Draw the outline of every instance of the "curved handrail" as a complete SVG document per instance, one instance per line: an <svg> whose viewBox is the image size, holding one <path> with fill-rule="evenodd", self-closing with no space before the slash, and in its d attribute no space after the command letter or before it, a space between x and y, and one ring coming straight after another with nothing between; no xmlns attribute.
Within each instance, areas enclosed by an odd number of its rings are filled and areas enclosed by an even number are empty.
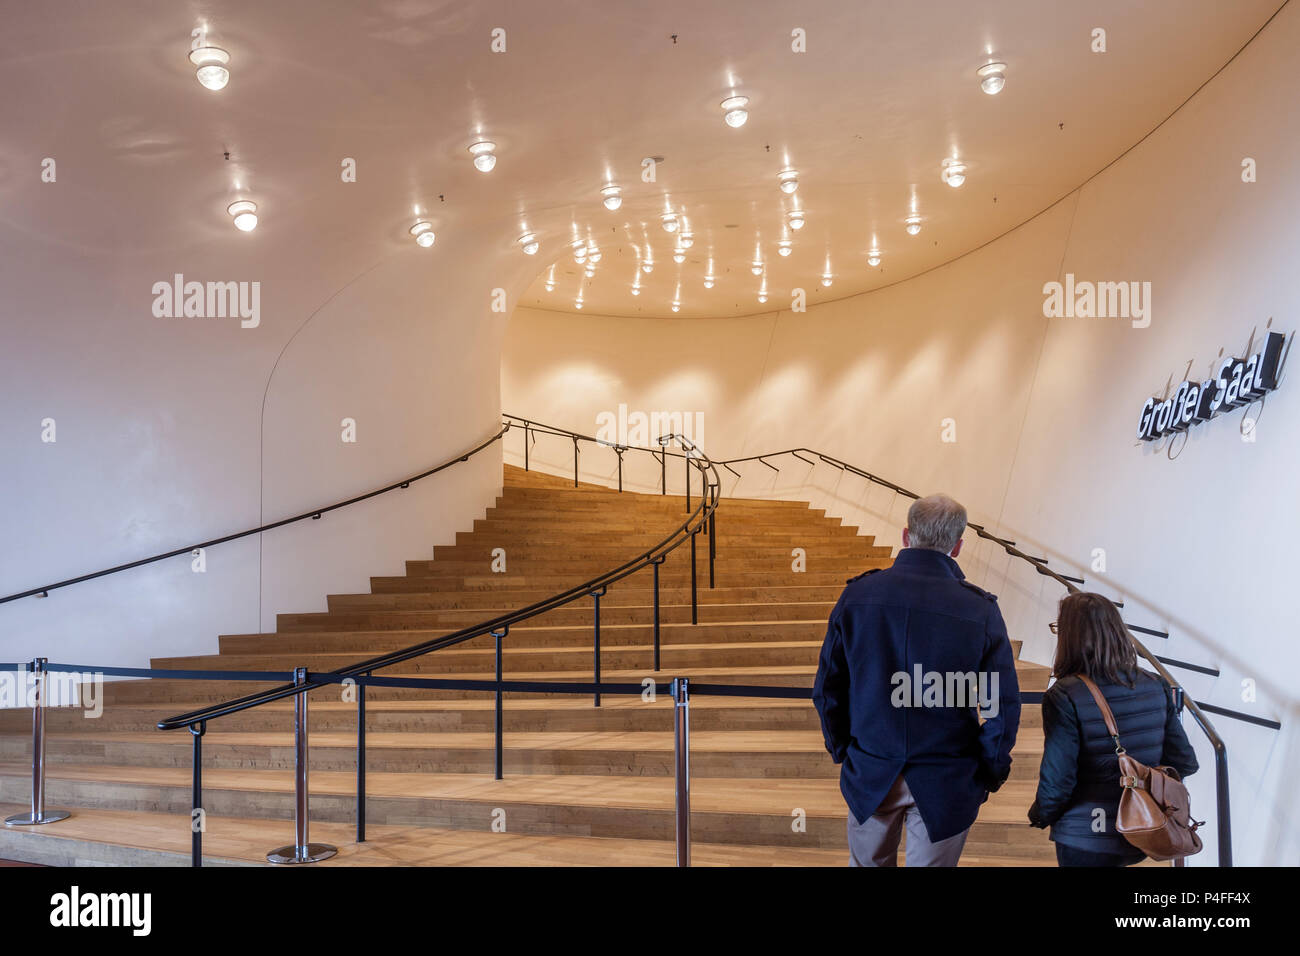
<svg viewBox="0 0 1300 956"><path fill-rule="evenodd" d="M281 520L153 556L6 596L0 597L0 604L36 595L47 596L50 591L139 567L264 532L308 519L318 519L325 514L395 490L407 488L411 483L436 474L456 464L464 462L504 437L513 425L505 421L498 432L472 449L425 471L376 490Z"/></svg>
<svg viewBox="0 0 1300 956"><path fill-rule="evenodd" d="M685 435L676 434L660 437L661 447L674 440L683 447L683 454L637 446L616 446L623 449L649 452L657 458L663 456L683 457L700 470L703 487L699 505L667 537L623 564L548 598L484 622L457 630L449 634L327 672L327 676L284 685L158 721L159 730L191 728L217 718L280 700L336 683L342 678L363 675L481 636L508 629L511 625L565 605L584 596L603 594L608 586L646 567L663 561L667 555L705 529L717 506L720 495L720 483L715 464ZM614 447L612 443L571 431L541 425L543 432ZM539 431L538 423L528 422L529 430Z"/></svg>
<svg viewBox="0 0 1300 956"><path fill-rule="evenodd" d="M1216 799L1220 866L1231 866L1231 843L1226 755L1226 745L1202 710L1154 654L1132 633L1131 626L1125 623L1126 632L1136 651L1169 685L1177 701L1188 710L1208 740L1215 754L1216 766ZM824 463L859 476L911 499L918 500L920 495L829 455L804 447L727 460L716 463L739 475L731 466L755 460L773 469L764 459L784 455L790 455L807 462L798 452L816 456ZM1018 549L1013 542L994 535L982 526L968 521L966 525L980 537L998 544L1011 556L1028 562L1037 572L1058 582L1072 595L1081 591L1071 579L1048 568L1045 559L1032 556Z"/></svg>

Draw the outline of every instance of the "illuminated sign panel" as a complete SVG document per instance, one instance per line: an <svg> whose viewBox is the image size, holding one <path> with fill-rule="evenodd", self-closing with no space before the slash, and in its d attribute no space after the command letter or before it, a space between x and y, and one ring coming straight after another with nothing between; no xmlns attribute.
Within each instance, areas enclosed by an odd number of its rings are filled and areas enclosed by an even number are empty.
<svg viewBox="0 0 1300 956"><path fill-rule="evenodd" d="M1202 382L1182 381L1167 399L1148 398L1142 408L1139 421L1138 438L1144 441L1152 441L1209 420L1227 410L1249 405L1277 387L1278 366L1285 337L1282 333L1270 332L1259 352L1245 359L1226 357L1221 360L1213 378Z"/></svg>

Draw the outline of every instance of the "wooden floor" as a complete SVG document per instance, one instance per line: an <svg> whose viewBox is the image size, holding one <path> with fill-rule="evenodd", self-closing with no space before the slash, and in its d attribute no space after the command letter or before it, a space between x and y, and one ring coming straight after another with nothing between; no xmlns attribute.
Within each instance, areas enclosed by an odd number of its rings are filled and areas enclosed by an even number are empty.
<svg viewBox="0 0 1300 956"><path fill-rule="evenodd" d="M506 696L505 780L492 779L493 702L485 694L371 688L367 695L367 843L355 844L355 709L334 687L311 694L312 840L338 844L340 855L324 865L670 865L674 862L671 702L606 696L598 709L590 699L540 694ZM370 594L330 595L328 612L280 615L275 633L222 636L215 654L154 660L155 667L286 670L298 665L324 670L433 637L534 601L619 564L665 535L686 513L681 497L618 493L506 468L506 490L485 518L427 559L409 561L404 576L373 578ZM682 676L717 682L811 686L827 617L847 577L890 562L890 549L798 502L725 499L720 506L716 589L701 589L700 624L689 624L689 552L677 551L663 567L663 670L652 672L650 574L646 571L612 587L602 603L602 679L613 682ZM188 865L191 739L153 729L158 719L251 691L250 683L153 680L110 683L103 717L91 721L73 709L48 712L47 805L73 810L71 819L42 828L0 828L0 856L45 864ZM698 697L692 701L692 862L699 865L845 865L845 808L814 710L807 701ZM292 841L292 704L278 703L215 721L204 738L205 859L212 864L263 864L267 850ZM1010 780L984 807L967 843L964 865L1045 865L1055 863L1051 842L1026 823L1042 747L1039 708L1027 706ZM511 629L504 658L507 679L591 680L591 600L584 600ZM29 713L0 711L0 796L6 814L22 809L30 784ZM488 637L402 664L393 674L490 678L494 649ZM1017 668L1024 689L1044 689L1046 669L1021 662ZM492 549L506 548L508 572L490 571ZM807 572L791 571L791 548L806 549Z"/></svg>

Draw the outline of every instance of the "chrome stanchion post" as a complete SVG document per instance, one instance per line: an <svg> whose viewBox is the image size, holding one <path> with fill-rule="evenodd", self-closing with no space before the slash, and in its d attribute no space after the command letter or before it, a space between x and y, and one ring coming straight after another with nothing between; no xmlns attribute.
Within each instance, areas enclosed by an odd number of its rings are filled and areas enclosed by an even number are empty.
<svg viewBox="0 0 1300 956"><path fill-rule="evenodd" d="M5 819L6 825L18 826L25 825L40 825L59 821L70 817L70 812L60 810L46 811L45 806L45 738L44 711L46 702L45 687L47 658L35 658L29 666L33 675L33 740L31 806L30 813L12 815Z"/></svg>
<svg viewBox="0 0 1300 956"><path fill-rule="evenodd" d="M690 781L689 758L689 701L688 678L673 679L671 686L674 705L674 754L676 866L687 868L690 864Z"/></svg>
<svg viewBox="0 0 1300 956"><path fill-rule="evenodd" d="M294 710L295 720L294 743L295 775L295 844L276 849L267 854L267 862L285 864L313 863L332 857L337 853L337 847L326 844L312 844L309 840L309 795L308 782L309 762L308 739L308 704L307 693L304 689L296 694ZM306 667L297 667L294 672L294 683L300 687L308 682L308 671Z"/></svg>

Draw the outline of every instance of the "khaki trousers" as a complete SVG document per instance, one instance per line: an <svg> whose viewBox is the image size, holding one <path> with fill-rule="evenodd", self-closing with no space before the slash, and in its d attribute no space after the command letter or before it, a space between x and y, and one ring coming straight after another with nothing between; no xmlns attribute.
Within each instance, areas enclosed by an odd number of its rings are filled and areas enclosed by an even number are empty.
<svg viewBox="0 0 1300 956"><path fill-rule="evenodd" d="M901 773L876 812L860 825L851 810L848 815L848 841L850 852L850 866L896 867L898 852L904 826L907 830L906 867L956 867L970 829L942 841L931 842L914 799Z"/></svg>

